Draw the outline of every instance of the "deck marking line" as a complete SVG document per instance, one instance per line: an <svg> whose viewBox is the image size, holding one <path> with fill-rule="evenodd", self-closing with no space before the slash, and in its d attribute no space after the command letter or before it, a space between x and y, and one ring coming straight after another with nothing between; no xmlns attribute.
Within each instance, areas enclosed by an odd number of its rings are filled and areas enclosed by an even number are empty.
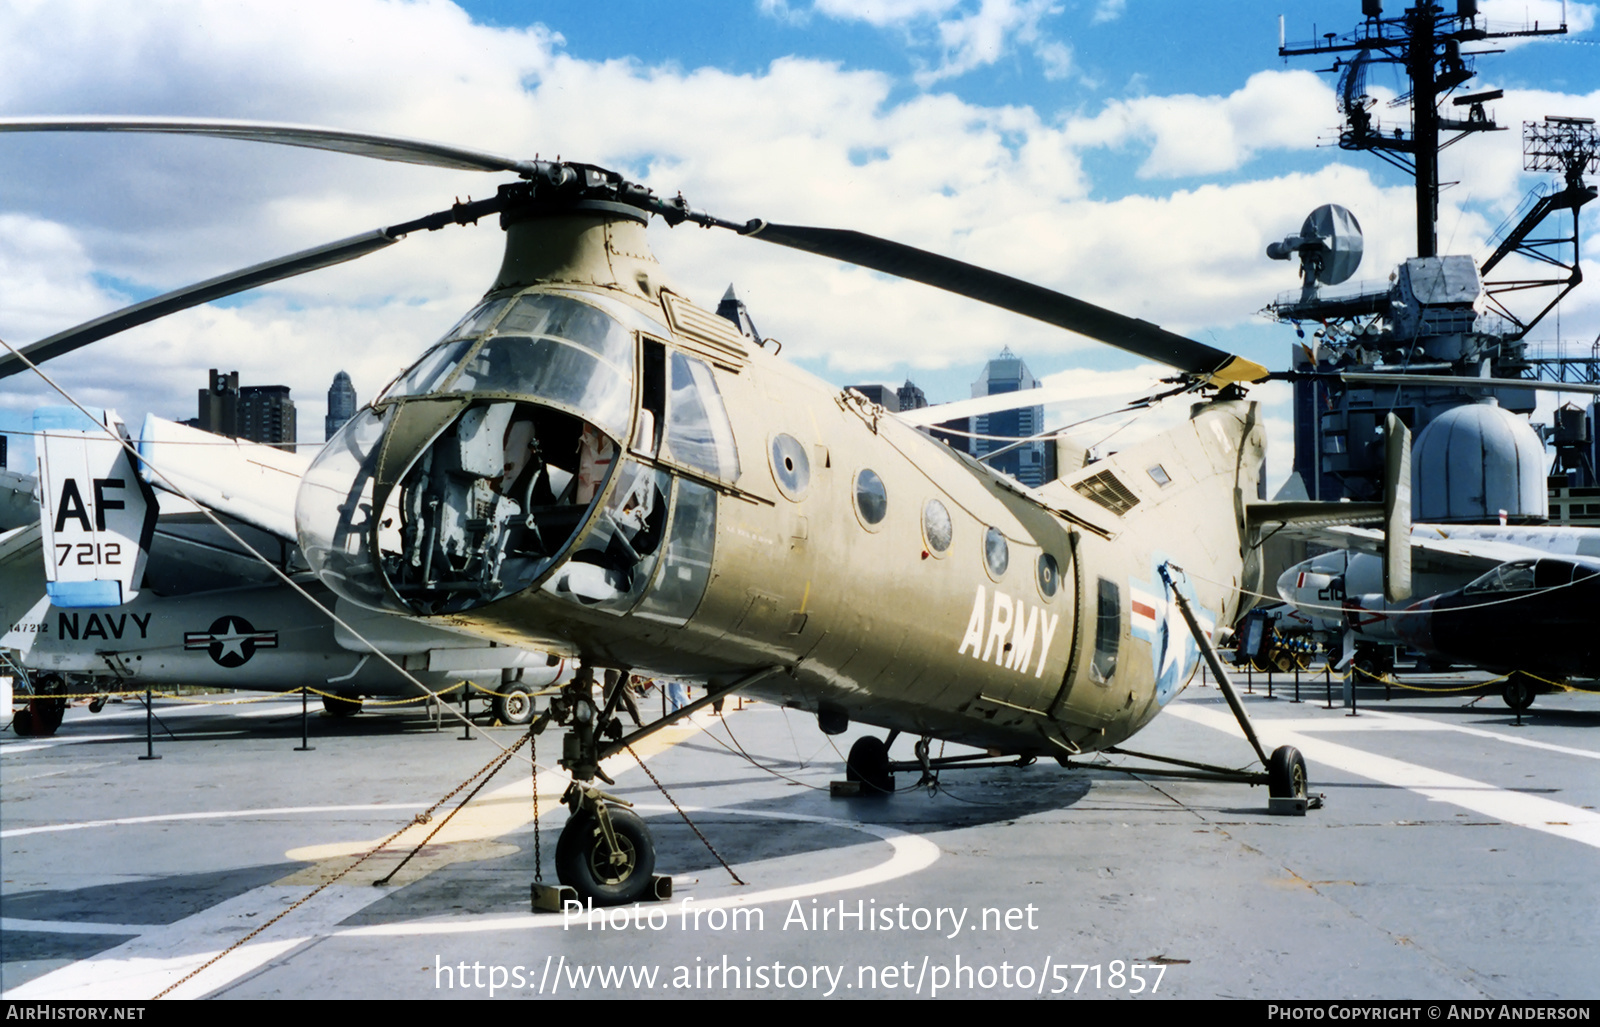
<svg viewBox="0 0 1600 1027"><path fill-rule="evenodd" d="M313 891L316 886L278 883L258 887L176 922L153 929L122 944L19 985L0 996L7 999L146 1000L205 963L242 936ZM315 938L329 936L336 925L393 893L364 884L326 886L320 894L256 938L169 993L168 998L198 998L217 990ZM229 816L245 817L273 813L324 811L340 807L306 807L165 815L18 829L3 836L83 827ZM671 732L671 739L655 735L636 747L642 758L692 736L695 730ZM625 751L602 763L613 778L638 764ZM509 830L531 820L531 806L523 819L509 812L512 803L500 803L508 812L489 814ZM686 726L702 731L711 721L693 717ZM387 805L347 807L355 810L413 808ZM514 785L527 795L527 782Z"/></svg>
<svg viewBox="0 0 1600 1027"><path fill-rule="evenodd" d="M1258 734L1273 736L1281 744L1295 745L1306 758L1379 782L1411 791L1432 800L1452 804L1515 826L1538 830L1600 849L1600 811L1588 810L1544 798L1515 792L1477 781L1279 728L1277 721L1258 724ZM1239 726L1229 714L1188 704L1172 703L1167 710L1184 719L1222 731L1237 732Z"/></svg>
<svg viewBox="0 0 1600 1027"><path fill-rule="evenodd" d="M684 808L689 813L746 816L819 824L860 831L883 839L893 850L888 860L868 868L819 881L699 900L689 896L695 909L742 907L791 900L833 892L861 888L902 877L928 867L940 857L940 847L928 839L887 826L818 816L732 808ZM454 917L355 927L334 932L338 937L373 937L459 934L562 926L565 918L551 914L519 914L496 917ZM632 908L659 909L658 903L641 903ZM657 811L671 810L666 806L637 807ZM676 895L673 901L681 904L685 897Z"/></svg>

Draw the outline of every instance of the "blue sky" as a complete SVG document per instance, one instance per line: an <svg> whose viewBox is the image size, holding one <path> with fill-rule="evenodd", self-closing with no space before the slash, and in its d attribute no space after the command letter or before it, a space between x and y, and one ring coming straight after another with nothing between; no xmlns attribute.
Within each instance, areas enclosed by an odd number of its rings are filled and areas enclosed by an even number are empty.
<svg viewBox="0 0 1600 1027"><path fill-rule="evenodd" d="M1294 334L1255 315L1295 274L1261 254L1321 202L1343 202L1363 221L1369 257L1359 276L1380 278L1411 249L1409 185L1380 162L1327 145L1338 127L1325 61L1276 57L1280 13L1291 42L1357 25L1358 1L1202 4L1129 0L783 0L575 5L429 0L331 0L310 10L261 0L124 5L69 1L0 8L0 114L135 113L266 119L385 131L526 156L536 153L604 163L723 215L858 228L1007 271L1280 367ZM249 144L191 140L6 135L0 148L0 337L24 343L155 292L490 192L493 179ZM292 386L305 440L319 439L323 397L334 372L347 369L364 400L474 301L498 263L497 232L482 228L417 237L378 256L182 315L57 362L56 374L88 403L117 407L131 422L147 411L186 418L208 367L239 368L243 382ZM691 296L712 305L731 280L787 356L833 382L917 380L934 399L962 399L986 358L1008 344L1047 382L1081 385L1088 405L1139 392L1162 373L1098 345L913 286L704 232L655 229L652 245ZM1507 89L1495 112L1504 125L1549 113L1600 117L1594 5L1567 4L1573 36L1482 59L1474 87ZM1446 152L1441 243L1470 253L1538 179L1521 173L1517 132L1471 139ZM1563 336L1587 344L1600 330L1600 305L1581 288L1564 309ZM1495 21L1559 18L1558 0L1483 0ZM57 401L38 385L13 378L0 393L0 419ZM1287 391L1265 388L1277 473L1287 469ZM1376 71L1374 90L1396 89Z"/></svg>

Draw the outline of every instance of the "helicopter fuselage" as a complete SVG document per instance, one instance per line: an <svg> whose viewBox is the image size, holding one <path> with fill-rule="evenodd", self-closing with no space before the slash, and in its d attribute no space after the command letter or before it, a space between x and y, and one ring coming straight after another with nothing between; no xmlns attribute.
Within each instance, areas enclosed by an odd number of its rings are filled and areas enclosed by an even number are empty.
<svg viewBox="0 0 1600 1027"><path fill-rule="evenodd" d="M852 392L828 385L781 359L724 319L692 305L664 283L635 218L599 211L545 215L510 224L506 263L484 302L328 446L302 484L297 516L302 547L325 582L356 603L447 622L494 639L558 651L589 663L725 684L774 667L744 691L788 705L1007 753L1062 755L1112 746L1143 726L1186 681L1198 654L1157 568L1165 563L1212 629L1232 622L1249 560L1242 533L1244 504L1257 495L1264 441L1253 403L1197 403L1186 423L1033 491L952 449Z"/></svg>

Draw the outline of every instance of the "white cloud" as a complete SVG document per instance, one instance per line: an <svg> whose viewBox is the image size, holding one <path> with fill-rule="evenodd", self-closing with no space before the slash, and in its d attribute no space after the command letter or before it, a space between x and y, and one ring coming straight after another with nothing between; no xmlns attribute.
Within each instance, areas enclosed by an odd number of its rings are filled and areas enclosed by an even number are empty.
<svg viewBox="0 0 1600 1027"><path fill-rule="evenodd" d="M1596 6L1590 3L1568 2L1564 0L1479 0L1479 25L1486 24L1491 31L1516 31L1535 28L1546 29L1557 27L1565 22L1570 33L1581 33L1593 28L1596 22ZM1527 40L1500 40L1495 43L1500 46L1517 45Z"/></svg>
<svg viewBox="0 0 1600 1027"><path fill-rule="evenodd" d="M961 0L814 0L814 10L827 16L842 20L859 20L880 28L923 19L938 19L960 5Z"/></svg>
<svg viewBox="0 0 1600 1027"><path fill-rule="evenodd" d="M1261 337L1252 313L1295 282L1292 268L1264 258L1265 244L1296 230L1311 207L1334 200L1354 210L1368 233L1365 277L1381 277L1412 245L1409 194L1331 156L1320 172L1167 188L1165 176L1242 168L1263 150L1310 147L1318 126L1336 122L1330 88L1308 72L1261 72L1228 96L1147 97L1113 103L1097 116L1056 122L1029 107L976 105L944 93L895 99L893 75L789 57L753 73L581 59L565 53L553 31L478 27L446 3L329 2L312 18L266 0L251 5L0 7L0 62L34 78L28 98L0 91L6 114L136 112L267 118L368 128L527 156L563 156L614 167L726 217L857 228L1007 272L1220 344ZM488 194L498 178L215 140L1 135L0 338L25 343L116 306L107 279L158 291L448 205L455 196ZM364 399L468 308L495 274L501 233L485 225L417 235L380 254L137 330L56 365L94 403L188 417L207 367L239 368L246 381L292 386L307 437L319 437L322 398L334 371L349 370ZM973 367L1008 343L1042 372L1100 350L1057 330L928 289L718 232L656 228L652 245L690 296L711 304L734 281L765 332L786 342L784 354L840 379ZM1463 184L1446 192L1441 234L1470 249L1526 188L1511 131L1447 150L1447 175ZM1144 195L1097 199L1078 154L1089 147L1143 148ZM1499 119L1592 112L1597 98L1508 92ZM13 378L2 402L23 409L43 395ZM1575 303L1568 330L1600 320L1600 311ZM211 29L202 36L185 27L204 17Z"/></svg>
<svg viewBox="0 0 1600 1027"><path fill-rule="evenodd" d="M67 326L58 322L62 311L76 311L81 320L115 309L123 300L104 291L93 279L93 265L80 239L67 227L19 214L0 213L0 283L4 283L6 332L1 336L13 345L30 342Z"/></svg>
<svg viewBox="0 0 1600 1027"><path fill-rule="evenodd" d="M1262 149L1309 149L1315 146L1317 126L1332 126L1338 122L1333 91L1325 80L1310 71L1261 71L1251 76L1242 88L1225 97L1185 95L1149 96L1113 101L1092 118L1074 120L1068 127L1068 137L1075 145L1120 148L1136 142L1150 146L1150 154L1137 172L1143 178L1165 178L1212 174L1237 169Z"/></svg>
<svg viewBox="0 0 1600 1027"><path fill-rule="evenodd" d="M1119 19L1125 12L1126 0L1099 0L1091 19L1091 24L1100 24Z"/></svg>
<svg viewBox="0 0 1600 1027"><path fill-rule="evenodd" d="M791 23L802 24L813 13L838 20L863 22L879 29L899 29L919 62L927 51L937 54L931 67L923 66L913 77L923 89L1003 60L1017 46L1034 55L1048 80L1063 80L1072 69L1070 46L1047 35L1040 23L1061 10L1055 0L813 0L810 9L791 8L786 0L761 0L762 11Z"/></svg>

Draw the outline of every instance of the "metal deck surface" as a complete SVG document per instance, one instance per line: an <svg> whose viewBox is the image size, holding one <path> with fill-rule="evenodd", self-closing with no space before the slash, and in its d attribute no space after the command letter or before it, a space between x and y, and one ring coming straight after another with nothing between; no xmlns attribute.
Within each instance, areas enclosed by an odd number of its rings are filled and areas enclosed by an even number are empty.
<svg viewBox="0 0 1600 1027"><path fill-rule="evenodd" d="M130 702L95 715L75 708L53 739L0 738L0 945L6 998L149 998L185 978L170 997L417 998L620 995L677 997L974 996L1519 999L1596 997L1600 930L1600 695L1542 695L1519 727L1499 699L1361 689L1359 715L1324 707L1320 678L1295 705L1279 680L1275 698L1246 697L1264 744L1299 746L1326 805L1303 818L1268 816L1265 788L1036 766L945 772L935 795L903 773L892 798L829 798L854 730L830 741L807 715L759 703L665 731L639 748L653 771L741 879L738 886L630 758L614 759L615 793L637 804L658 840L657 870L675 876L674 899L587 918L529 912L536 851L528 763L514 760L385 887L372 884L400 862L384 853L311 894L490 760L515 729L436 730L419 712L372 712L345 721L312 715L312 752L299 752L298 701L230 707L158 702L157 762L144 762L144 713ZM1216 689L1194 685L1131 744L1141 750L1244 767L1253 758ZM558 774L540 773L543 875L552 880L554 843L564 819ZM195 970L295 902L294 911L198 974ZM551 766L560 741L553 731L539 738L539 761Z"/></svg>

